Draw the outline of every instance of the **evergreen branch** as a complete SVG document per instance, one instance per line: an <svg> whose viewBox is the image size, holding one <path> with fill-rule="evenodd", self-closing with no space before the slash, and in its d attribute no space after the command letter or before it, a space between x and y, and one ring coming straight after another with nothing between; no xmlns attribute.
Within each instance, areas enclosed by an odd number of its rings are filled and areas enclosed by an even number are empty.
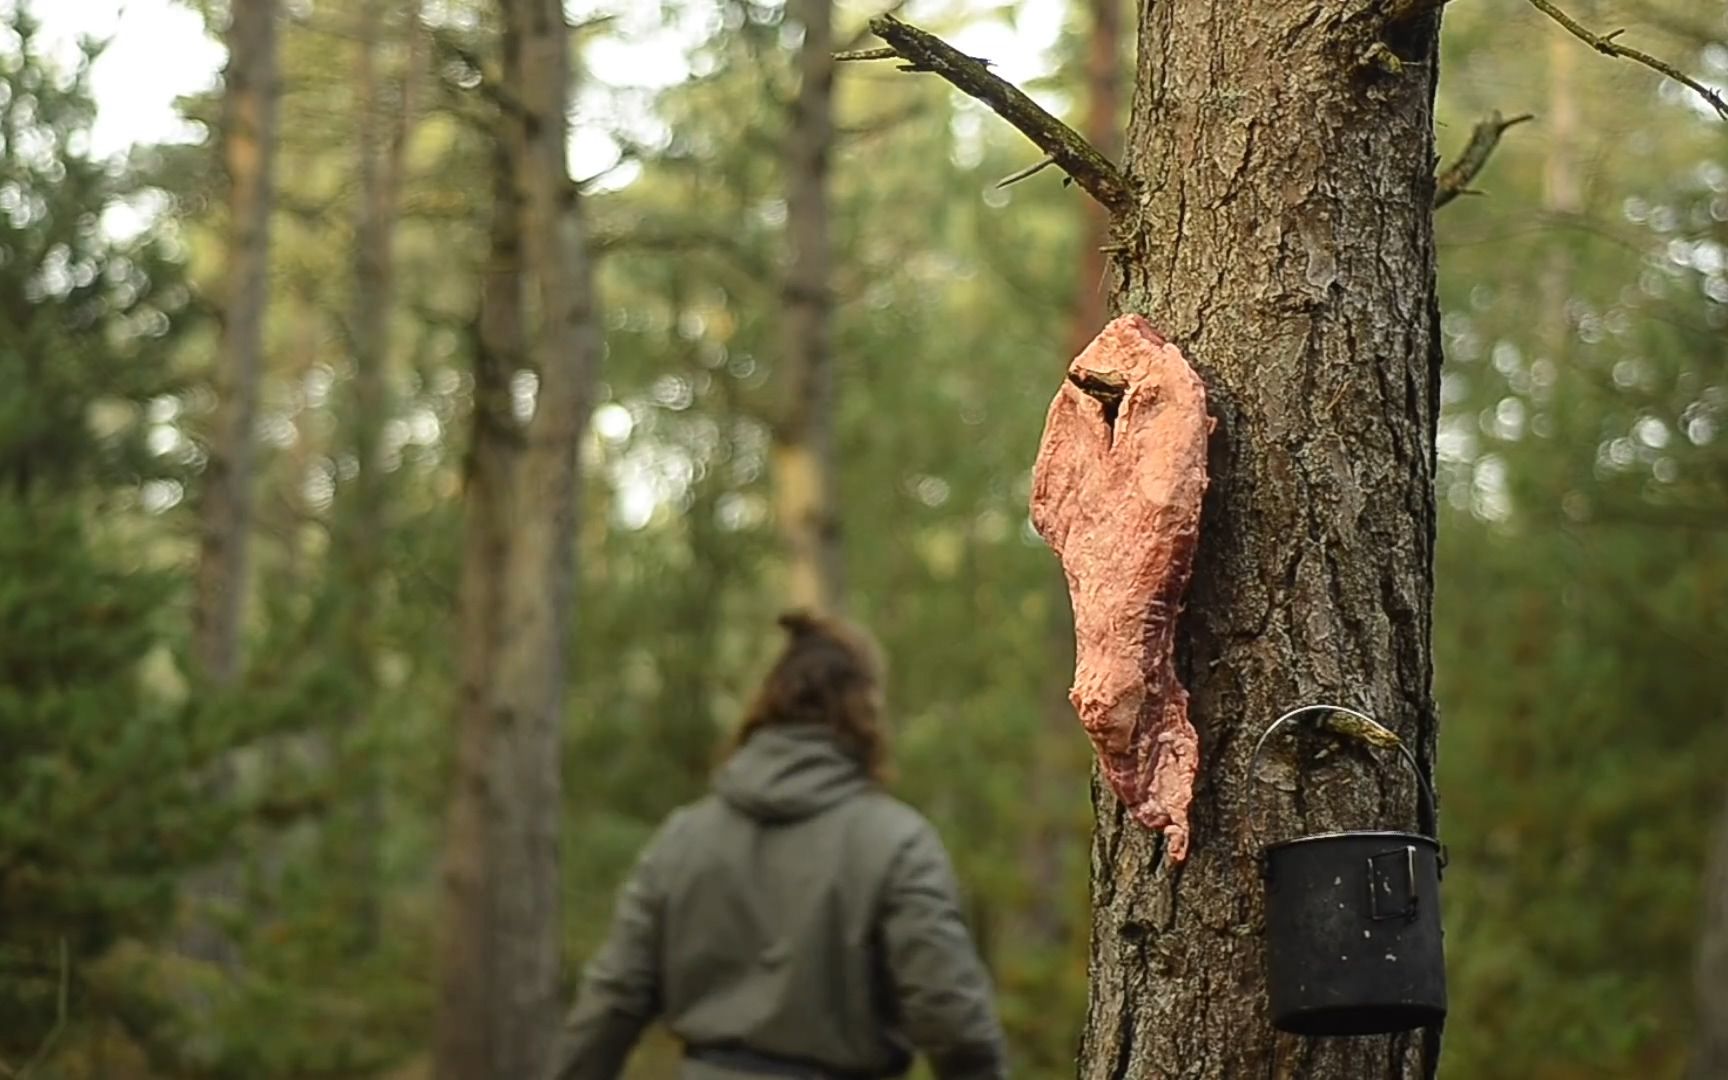
<svg viewBox="0 0 1728 1080"><path fill-rule="evenodd" d="M1533 114L1523 114L1504 120L1496 110L1476 125L1468 144L1456 160L1440 172L1437 178L1433 206L1436 210L1470 190L1468 186L1485 165L1505 130L1517 124L1533 119Z"/></svg>
<svg viewBox="0 0 1728 1080"><path fill-rule="evenodd" d="M908 63L901 69L934 73L964 93L986 105L1025 135L1103 206L1116 213L1125 212L1132 204L1130 188L1118 168L1074 130L1052 115L1015 86L988 71L985 64L962 53L930 33L886 14L870 19L869 28L892 48L894 54Z"/></svg>
<svg viewBox="0 0 1728 1080"><path fill-rule="evenodd" d="M895 111L882 114L875 118L854 124L841 124L834 127L836 138L859 139L873 138L892 131L903 124L919 118L926 114L927 108L922 104L914 102L911 106Z"/></svg>
<svg viewBox="0 0 1728 1080"><path fill-rule="evenodd" d="M770 268L734 236L725 233L672 223L663 228L640 224L625 228L595 229L589 239L588 249L598 258L611 253L628 251L695 252L715 255L737 267L755 281L768 281L771 277Z"/></svg>
<svg viewBox="0 0 1728 1080"><path fill-rule="evenodd" d="M70 981L70 954L67 940L61 936L59 943L58 981L56 999L56 1016L53 1026L26 1063L15 1069L0 1061L0 1073L11 1080L26 1080L46 1058L60 1037L67 1023Z"/></svg>
<svg viewBox="0 0 1728 1080"><path fill-rule="evenodd" d="M1722 119L1728 120L1728 102L1721 94L1682 72L1674 66L1647 53L1616 43L1614 39L1623 33L1623 29L1613 31L1605 35L1598 35L1584 27L1548 0L1528 0L1531 4L1548 16L1570 33L1606 56L1627 59L1656 71L1691 89L1703 98Z"/></svg>

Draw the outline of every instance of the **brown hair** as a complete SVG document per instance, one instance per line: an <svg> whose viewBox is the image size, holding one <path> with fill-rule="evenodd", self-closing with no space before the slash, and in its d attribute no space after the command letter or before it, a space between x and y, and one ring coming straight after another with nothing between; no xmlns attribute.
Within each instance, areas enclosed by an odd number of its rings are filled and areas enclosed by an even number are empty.
<svg viewBox="0 0 1728 1080"><path fill-rule="evenodd" d="M759 730L772 725L803 723L822 724L832 728L875 780L887 779L886 736L882 721L885 668L879 648L867 632L838 618L795 611L782 614L777 621L789 636L739 726L732 748L741 747Z"/></svg>

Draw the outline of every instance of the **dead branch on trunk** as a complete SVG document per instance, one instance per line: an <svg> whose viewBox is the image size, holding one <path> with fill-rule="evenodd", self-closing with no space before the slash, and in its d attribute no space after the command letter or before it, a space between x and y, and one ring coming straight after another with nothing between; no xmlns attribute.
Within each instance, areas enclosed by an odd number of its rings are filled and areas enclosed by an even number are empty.
<svg viewBox="0 0 1728 1080"><path fill-rule="evenodd" d="M1075 131L1053 116L1015 86L988 71L985 63L962 53L930 33L886 14L870 19L869 29L890 46L887 50L873 49L837 54L836 60L852 60L897 58L907 61L901 70L934 73L964 93L986 105L1029 138L1093 198L1114 212L1125 212L1131 204L1130 188L1118 168Z"/></svg>
<svg viewBox="0 0 1728 1080"><path fill-rule="evenodd" d="M1534 118L1532 114L1521 114L1505 120L1496 110L1477 124L1467 145L1460 156L1438 174L1433 204L1435 209L1442 207L1460 195L1470 193L1469 184L1485 165L1506 129Z"/></svg>
<svg viewBox="0 0 1728 1080"><path fill-rule="evenodd" d="M1054 157L1047 155L1035 163L1016 171L997 182L995 187L999 189L1004 188L1034 175L1055 163Z"/></svg>
<svg viewBox="0 0 1728 1080"><path fill-rule="evenodd" d="M1528 0L1531 4L1572 34L1606 56L1628 59L1660 73L1691 89L1706 101L1721 119L1728 120L1728 101L1718 92L1682 72L1671 64L1642 51L1618 44L1615 40L1625 29L1619 29L1602 36L1588 30L1548 0Z"/></svg>
<svg viewBox="0 0 1728 1080"><path fill-rule="evenodd" d="M899 58L898 53L891 47L885 47L853 49L836 52L832 58L837 62L848 62L893 59Z"/></svg>

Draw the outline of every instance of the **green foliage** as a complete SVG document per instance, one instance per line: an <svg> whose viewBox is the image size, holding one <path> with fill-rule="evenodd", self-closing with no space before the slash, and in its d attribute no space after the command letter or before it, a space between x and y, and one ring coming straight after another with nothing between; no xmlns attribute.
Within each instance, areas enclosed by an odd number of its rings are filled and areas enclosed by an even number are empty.
<svg viewBox="0 0 1728 1080"><path fill-rule="evenodd" d="M106 216L142 193L134 176L88 157L90 46L74 71L64 71L41 55L27 11L12 20L13 43L0 54L0 383L9 389L0 399L0 747L0 986L0 1056L34 1048L53 1022L56 999L72 975L58 966L62 948L74 965L96 957L123 936L157 933L171 915L176 873L213 853L222 841L222 812L194 782L207 745L148 674L174 630L163 617L180 583L152 552L162 534L138 508L174 498L186 460L150 450L158 419L175 408L166 366L169 329L188 296L160 239L148 233L122 240L104 227Z"/></svg>
<svg viewBox="0 0 1728 1080"><path fill-rule="evenodd" d="M1509 137L1484 183L1495 195L1441 214L1448 362L1441 436L1441 520L1435 662L1444 721L1441 755L1442 822L1454 857L1447 884L1454 1004L1444 1074L1465 1077L1597 1077L1680 1073L1692 1018L1690 978L1703 854L1728 763L1728 706L1716 667L1728 622L1720 603L1728 544L1728 445L1722 440L1728 385L1720 328L1728 324L1722 261L1728 152L1719 128L1642 91L1632 92L1580 55L1569 78L1553 54L1518 104L1551 118L1568 103L1580 115L1542 145ZM1451 17L1469 69L1506 61L1476 19ZM1583 194L1575 207L1563 205L1570 184ZM1610 153L1624 139L1642 154Z"/></svg>

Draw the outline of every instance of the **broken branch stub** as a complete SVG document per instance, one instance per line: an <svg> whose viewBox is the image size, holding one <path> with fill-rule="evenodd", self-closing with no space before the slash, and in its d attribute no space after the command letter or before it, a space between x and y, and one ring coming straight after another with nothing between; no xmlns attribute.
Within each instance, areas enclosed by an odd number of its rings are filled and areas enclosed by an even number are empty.
<svg viewBox="0 0 1728 1080"><path fill-rule="evenodd" d="M1516 125L1534 119L1533 114L1523 114L1504 120L1496 109L1474 127L1471 138L1459 157L1437 175L1433 207L1439 209L1470 190L1469 185L1485 165L1506 130Z"/></svg>
<svg viewBox="0 0 1728 1080"><path fill-rule="evenodd" d="M1177 347L1168 343L1139 315L1115 318L1073 362L1049 409L1034 471L1031 498L1031 521L1062 563L1074 610L1077 656L1070 700L1091 740L1106 782L1139 824L1164 834L1172 862L1185 858L1189 841L1188 810L1198 763L1198 740L1187 714L1188 697L1173 668L1174 635L1198 540L1202 498L1207 487L1206 450L1213 423L1207 414L1204 385Z"/></svg>

